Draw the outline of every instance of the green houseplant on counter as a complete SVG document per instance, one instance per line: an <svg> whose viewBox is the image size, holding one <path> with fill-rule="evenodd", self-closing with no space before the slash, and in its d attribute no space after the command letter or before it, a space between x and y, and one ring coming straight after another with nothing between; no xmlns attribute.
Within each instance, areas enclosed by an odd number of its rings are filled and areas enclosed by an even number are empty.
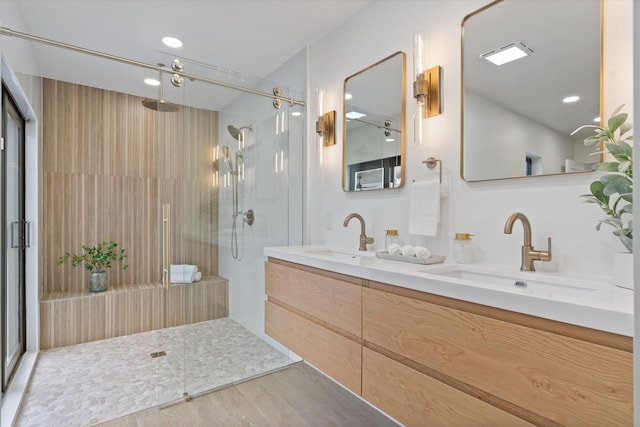
<svg viewBox="0 0 640 427"><path fill-rule="evenodd" d="M631 131L633 125L627 122L628 114L621 112L623 106L619 106L612 114L605 126L601 127L590 125L583 126L574 132L586 127L595 127L595 134L584 140L585 145L590 146L598 144L598 149L594 154L605 154L605 161L598 164L596 168L607 173L602 175L590 184L590 194L581 195L589 202L593 203L600 207L607 216L597 222L596 229L600 230L602 224L613 227L613 234L617 236L628 252L614 254L614 280L623 287L633 286L633 220L632 216L633 202L633 143ZM623 275L627 270L631 279L618 278L619 274ZM631 281L628 285L618 283L620 281Z"/></svg>
<svg viewBox="0 0 640 427"><path fill-rule="evenodd" d="M107 286L107 269L110 268L113 261L122 261L127 257L125 249L117 250L117 245L114 241L108 242L104 241L94 246L90 247L85 245L82 246L83 252L78 255L73 255L68 252L59 258L57 264L62 265L71 257L71 262L74 267L84 262L84 267L90 271L90 292L102 292L106 290ZM126 271L128 264L123 264L122 269Z"/></svg>

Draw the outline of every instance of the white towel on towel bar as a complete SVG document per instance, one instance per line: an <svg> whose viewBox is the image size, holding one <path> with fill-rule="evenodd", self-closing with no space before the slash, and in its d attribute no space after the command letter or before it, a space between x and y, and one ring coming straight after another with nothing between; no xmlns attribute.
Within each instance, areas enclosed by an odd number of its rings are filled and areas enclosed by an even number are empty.
<svg viewBox="0 0 640 427"><path fill-rule="evenodd" d="M191 283L195 281L198 271L198 267L195 265L186 265L188 264L175 265L171 264L170 281L172 283Z"/></svg>
<svg viewBox="0 0 640 427"><path fill-rule="evenodd" d="M429 236L437 236L439 222L440 220L440 182L437 178L413 183L411 189L409 213L409 234Z"/></svg>

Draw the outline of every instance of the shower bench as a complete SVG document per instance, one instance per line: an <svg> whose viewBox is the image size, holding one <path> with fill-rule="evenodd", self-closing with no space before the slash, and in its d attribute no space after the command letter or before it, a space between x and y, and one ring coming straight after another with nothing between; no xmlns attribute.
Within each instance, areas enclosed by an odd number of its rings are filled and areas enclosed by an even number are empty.
<svg viewBox="0 0 640 427"><path fill-rule="evenodd" d="M220 318L228 316L228 280L219 276L205 276L200 281L189 284L173 284L168 288L163 288L157 283L136 284L112 286L105 292L93 293L86 291L52 292L42 294L40 298L40 350L87 342Z"/></svg>

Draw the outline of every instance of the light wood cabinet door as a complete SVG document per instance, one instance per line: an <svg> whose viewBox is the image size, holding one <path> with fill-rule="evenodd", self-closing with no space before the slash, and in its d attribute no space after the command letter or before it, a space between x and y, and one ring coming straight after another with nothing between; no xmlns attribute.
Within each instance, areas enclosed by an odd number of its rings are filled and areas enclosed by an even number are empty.
<svg viewBox="0 0 640 427"><path fill-rule="evenodd" d="M295 314L279 306L267 301L265 308L265 332L308 362L357 394L361 395L361 344L333 332L309 320Z"/></svg>
<svg viewBox="0 0 640 427"><path fill-rule="evenodd" d="M632 353L479 315L373 289L363 289L363 339L396 354L497 397L558 424L580 426L601 425L632 425L633 408L632 403Z"/></svg>
<svg viewBox="0 0 640 427"><path fill-rule="evenodd" d="M361 293L363 280L320 270L314 270L293 264L270 262L266 263L265 270L266 274L265 283L267 296L271 300L276 300L356 336L361 338Z"/></svg>
<svg viewBox="0 0 640 427"><path fill-rule="evenodd" d="M369 349L363 348L363 362L362 397L405 425L410 426L507 426L512 427L533 425L525 421L458 390Z"/></svg>

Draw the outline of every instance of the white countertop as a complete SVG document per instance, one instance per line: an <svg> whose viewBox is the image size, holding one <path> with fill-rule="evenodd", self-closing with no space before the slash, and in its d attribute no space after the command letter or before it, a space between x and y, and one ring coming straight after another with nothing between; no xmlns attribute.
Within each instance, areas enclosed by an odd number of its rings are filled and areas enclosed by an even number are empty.
<svg viewBox="0 0 640 427"><path fill-rule="evenodd" d="M443 296L563 322L633 337L633 291L612 285L605 280L577 275L567 275L538 272L520 272L517 267L493 266L477 264L470 264L462 267L480 272L500 272L514 278L535 281L540 280L552 283L587 286L586 292L579 292L575 295L562 295L551 292L479 283L475 281L441 275L436 273L458 268L457 264L448 262L428 265L377 258L374 252L342 253L319 246L266 247L263 255L317 268Z"/></svg>

